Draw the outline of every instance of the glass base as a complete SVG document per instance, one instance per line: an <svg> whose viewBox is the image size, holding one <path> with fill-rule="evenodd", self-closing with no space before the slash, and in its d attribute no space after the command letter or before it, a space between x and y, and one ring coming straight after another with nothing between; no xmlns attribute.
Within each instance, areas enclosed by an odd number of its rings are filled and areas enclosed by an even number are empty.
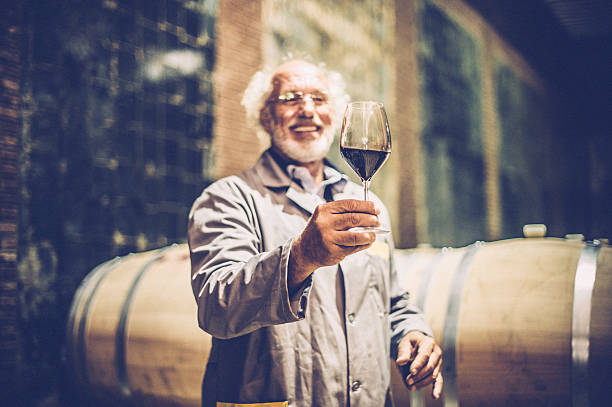
<svg viewBox="0 0 612 407"><path fill-rule="evenodd" d="M377 226L379 227L356 227L349 229L349 231L354 232L373 232L379 235L391 233L389 229L382 226Z"/></svg>

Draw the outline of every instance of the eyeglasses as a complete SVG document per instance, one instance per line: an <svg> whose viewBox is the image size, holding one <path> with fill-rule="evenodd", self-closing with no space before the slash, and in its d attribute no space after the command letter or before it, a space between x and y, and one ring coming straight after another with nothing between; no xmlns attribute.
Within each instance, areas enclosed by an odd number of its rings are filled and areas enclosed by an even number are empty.
<svg viewBox="0 0 612 407"><path fill-rule="evenodd" d="M291 106L295 106L299 105L309 99L317 106L321 106L327 104L328 100L327 92L322 91L318 91L311 93L305 93L301 91L290 91L280 95L276 99L270 102L276 103L280 103L284 105Z"/></svg>

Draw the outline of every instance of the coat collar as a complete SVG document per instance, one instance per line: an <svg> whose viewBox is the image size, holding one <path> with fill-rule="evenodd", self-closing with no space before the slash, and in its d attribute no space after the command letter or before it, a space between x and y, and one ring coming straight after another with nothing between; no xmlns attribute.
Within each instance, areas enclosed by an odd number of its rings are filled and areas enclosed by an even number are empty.
<svg viewBox="0 0 612 407"><path fill-rule="evenodd" d="M270 148L262 154L254 168L263 185L270 189L287 188L286 193L287 198L309 213L312 214L318 204L324 203L324 200L318 196L304 190L301 185L290 177L287 170L287 164L275 153ZM347 181L347 177L339 172L327 159L324 160L326 175L332 173L337 175L334 178L338 180L332 185L338 185L338 194L342 192Z"/></svg>
<svg viewBox="0 0 612 407"><path fill-rule="evenodd" d="M259 178L266 187L271 188L276 188L289 187L293 182L287 173L284 163L281 160L271 149L267 149L260 157L254 168Z"/></svg>

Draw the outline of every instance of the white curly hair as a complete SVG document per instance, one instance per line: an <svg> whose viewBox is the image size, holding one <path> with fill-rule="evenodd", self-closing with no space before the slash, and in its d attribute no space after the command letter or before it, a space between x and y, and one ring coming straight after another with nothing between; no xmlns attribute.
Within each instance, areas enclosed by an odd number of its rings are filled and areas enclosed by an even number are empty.
<svg viewBox="0 0 612 407"><path fill-rule="evenodd" d="M254 130L262 142L267 142L270 136L260 123L260 114L273 90L273 85L272 80L277 67L267 66L254 74L245 91L241 103L246 111L246 121L248 126ZM285 63L294 60L302 60L319 68L327 78L328 84L328 92L329 102L332 108L332 115L331 132L335 135L341 124L345 106L349 102L350 98L345 89L345 82L342 76L337 72L330 70L322 63L317 64L303 58L289 58L284 60L280 63Z"/></svg>

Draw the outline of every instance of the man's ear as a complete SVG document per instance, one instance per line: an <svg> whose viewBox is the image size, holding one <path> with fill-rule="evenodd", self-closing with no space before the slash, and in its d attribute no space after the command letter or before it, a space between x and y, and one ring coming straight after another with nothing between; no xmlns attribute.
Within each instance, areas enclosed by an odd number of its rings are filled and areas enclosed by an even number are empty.
<svg viewBox="0 0 612 407"><path fill-rule="evenodd" d="M266 104L262 109L260 112L260 123L264 129L268 134L272 134L274 127L274 121L273 116L271 110L271 106L270 104Z"/></svg>

